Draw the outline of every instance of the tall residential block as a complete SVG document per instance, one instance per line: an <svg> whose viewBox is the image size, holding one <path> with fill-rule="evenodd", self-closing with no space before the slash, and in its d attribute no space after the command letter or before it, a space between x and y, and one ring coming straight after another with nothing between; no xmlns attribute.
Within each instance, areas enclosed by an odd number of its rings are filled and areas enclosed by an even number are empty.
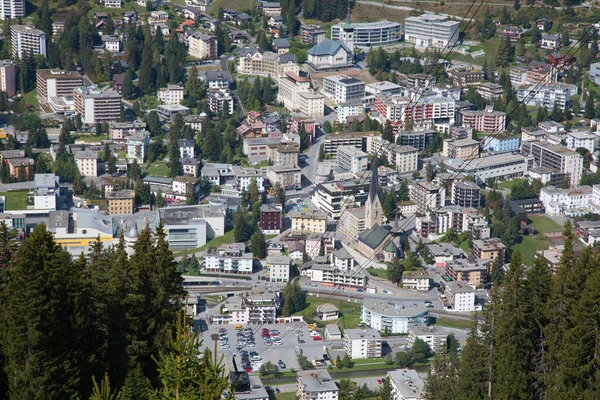
<svg viewBox="0 0 600 400"><path fill-rule="evenodd" d="M405 19L405 30L404 34L406 42L415 43L417 47L430 48L428 47L443 48L449 45L453 45L459 40L459 30L460 22L451 20L446 17L440 15L425 14L415 17L409 17Z"/></svg>
<svg viewBox="0 0 600 400"><path fill-rule="evenodd" d="M95 88L80 86L74 89L73 93L75 108L75 112L81 116L83 122L87 124L94 124L98 123L116 121L120 118L121 112L121 95L112 90L101 91Z"/></svg>
<svg viewBox="0 0 600 400"><path fill-rule="evenodd" d="M22 58L24 54L31 52L35 55L40 55L47 56L46 45L46 35L43 31L36 29L31 26L19 25L13 25L11 28L11 34L12 54L13 58Z"/></svg>
<svg viewBox="0 0 600 400"><path fill-rule="evenodd" d="M4 20L7 19L16 19L26 17L25 0L2 0L0 3L0 19Z"/></svg>
<svg viewBox="0 0 600 400"><path fill-rule="evenodd" d="M15 62L11 60L0 60L0 90L1 90L7 93L8 97L13 97L16 93L16 73Z"/></svg>
<svg viewBox="0 0 600 400"><path fill-rule="evenodd" d="M57 98L73 96L73 90L77 87L83 85L83 78L77 71L69 71L46 69L46 70L37 70L37 89L38 101L43 104L48 104L51 98Z"/></svg>

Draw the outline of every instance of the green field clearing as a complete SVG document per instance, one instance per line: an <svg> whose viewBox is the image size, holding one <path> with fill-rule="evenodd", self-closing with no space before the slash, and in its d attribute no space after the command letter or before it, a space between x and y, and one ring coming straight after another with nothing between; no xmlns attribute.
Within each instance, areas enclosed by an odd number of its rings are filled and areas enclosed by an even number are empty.
<svg viewBox="0 0 600 400"><path fill-rule="evenodd" d="M370 267L368 269L367 267L367 272L373 276L379 277L382 278L387 279L387 270L385 269Z"/></svg>
<svg viewBox="0 0 600 400"><path fill-rule="evenodd" d="M528 217L528 223L532 224L539 232L551 232L564 229L563 227L548 217L543 215L532 215Z"/></svg>
<svg viewBox="0 0 600 400"><path fill-rule="evenodd" d="M459 319L455 319L444 317L439 317L435 319L435 324L441 326L450 328L461 329L466 329L470 328L471 324L472 323L468 320Z"/></svg>
<svg viewBox="0 0 600 400"><path fill-rule="evenodd" d="M164 161L158 161L156 162L151 164L147 167L147 171L149 175L155 176L166 177L169 175L169 168Z"/></svg>
<svg viewBox="0 0 600 400"><path fill-rule="evenodd" d="M550 243L547 239L540 235L535 235L533 236L522 236L522 240L521 243L517 244L512 247L513 251L519 251L522 256L522 260L523 264L530 266L534 264L535 256L536 251L541 250L548 250Z"/></svg>
<svg viewBox="0 0 600 400"><path fill-rule="evenodd" d="M328 324L334 323L336 321L327 321L323 322L315 320L316 308L322 304L327 303L331 304L337 307L340 311L341 316L338 324L341 328L348 329L357 328L360 322L361 314L361 304L352 303L342 300L329 299L325 294L320 297L312 296L307 296L307 308L292 315L302 315L305 321L310 322L315 322L318 326L323 327Z"/></svg>
<svg viewBox="0 0 600 400"><path fill-rule="evenodd" d="M109 139L108 135L102 135L100 136L80 136L75 138L74 140L77 141L81 141L87 143L99 143L105 140Z"/></svg>
<svg viewBox="0 0 600 400"><path fill-rule="evenodd" d="M233 9L239 11L249 9L253 9L255 4L254 0L214 0L211 4L208 10L208 14L213 15L211 16L216 16L219 8L228 9Z"/></svg>
<svg viewBox="0 0 600 400"><path fill-rule="evenodd" d="M526 181L523 179L515 179L515 180L500 182L498 184L499 187L505 189L510 190L518 183L522 183Z"/></svg>
<svg viewBox="0 0 600 400"><path fill-rule="evenodd" d="M235 242L234 230L233 229L220 236L216 237L212 239L205 245L201 247L187 250L187 254L190 256L194 253L205 250L211 247L216 247L222 244L227 244ZM183 255L183 251L177 251L173 253L175 257Z"/></svg>
<svg viewBox="0 0 600 400"><path fill-rule="evenodd" d="M0 196L5 196L6 200L5 209L8 210L27 210L27 196L28 190L21 190L19 191L14 191L4 192L0 193Z"/></svg>
<svg viewBox="0 0 600 400"><path fill-rule="evenodd" d="M37 88L34 88L33 90L27 93L22 97L23 101L25 104L29 104L34 106L37 107L39 106L39 102L37 98Z"/></svg>

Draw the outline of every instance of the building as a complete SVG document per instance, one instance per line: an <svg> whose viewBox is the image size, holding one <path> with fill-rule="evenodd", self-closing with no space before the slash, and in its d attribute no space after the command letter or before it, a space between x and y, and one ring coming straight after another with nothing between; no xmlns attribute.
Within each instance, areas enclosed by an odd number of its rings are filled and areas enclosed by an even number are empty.
<svg viewBox="0 0 600 400"><path fill-rule="evenodd" d="M350 290L365 289L368 280L366 272L364 270L352 271L340 270L326 262L326 257L313 256L316 260L305 262L301 267L301 276L308 276L311 281L316 282L320 282L323 286L330 287L342 287L350 289Z"/></svg>
<svg viewBox="0 0 600 400"><path fill-rule="evenodd" d="M13 97L16 93L16 66L14 61L10 60L0 60L0 90L6 93L7 97Z"/></svg>
<svg viewBox="0 0 600 400"><path fill-rule="evenodd" d="M503 29L502 34L503 39L504 38L508 38L511 42L516 42L520 40L523 35L524 32L522 28L513 26L507 26Z"/></svg>
<svg viewBox="0 0 600 400"><path fill-rule="evenodd" d="M307 233L324 233L327 228L327 218L325 214L319 211L312 211L291 211L288 215L292 223L291 228L292 232Z"/></svg>
<svg viewBox="0 0 600 400"><path fill-rule="evenodd" d="M354 53L343 41L326 39L308 50L308 58L307 65L315 71L321 71L352 68L353 65Z"/></svg>
<svg viewBox="0 0 600 400"><path fill-rule="evenodd" d="M25 17L26 13L25 0L5 0L0 3L0 19L4 20L9 19L17 20Z"/></svg>
<svg viewBox="0 0 600 400"><path fill-rule="evenodd" d="M65 112L74 110L73 91L84 83L82 75L75 71L52 70L48 69L46 70L37 70L36 78L37 82L37 96L40 103L49 105L57 112Z"/></svg>
<svg viewBox="0 0 600 400"><path fill-rule="evenodd" d="M98 153L94 151L88 150L78 151L75 155L75 160L80 174L87 177L96 177L104 173L104 163L101 164Z"/></svg>
<svg viewBox="0 0 600 400"><path fill-rule="evenodd" d="M140 132L131 134L127 138L127 156L126 156L128 160L137 160L138 164L143 164L147 156L150 139L150 133L146 131L140 131Z"/></svg>
<svg viewBox="0 0 600 400"><path fill-rule="evenodd" d="M600 85L600 62L597 62L590 64L589 79L592 81L598 85Z"/></svg>
<svg viewBox="0 0 600 400"><path fill-rule="evenodd" d="M454 158L461 158L467 160L471 160L479 157L479 141L469 138L456 140L450 139L444 139L443 146L442 154L447 157Z"/></svg>
<svg viewBox="0 0 600 400"><path fill-rule="evenodd" d="M446 282L446 300L450 303L449 308L458 312L471 312L476 310L476 302L475 289L465 282L463 281L453 281L451 282Z"/></svg>
<svg viewBox="0 0 600 400"><path fill-rule="evenodd" d="M170 249L188 249L197 248L205 245L208 240L225 234L226 220L228 213L228 209L225 203L213 200L207 205L184 206L163 208L159 209L159 215L160 221L164 224Z"/></svg>
<svg viewBox="0 0 600 400"><path fill-rule="evenodd" d="M301 168L296 166L276 166L275 165L267 167L266 177L274 187L278 182L284 189L295 188L302 188L301 176L302 178Z"/></svg>
<svg viewBox="0 0 600 400"><path fill-rule="evenodd" d="M445 186L421 181L412 181L409 186L410 194L410 200L416 203L418 212L425 213L429 210L434 210L443 207L445 203Z"/></svg>
<svg viewBox="0 0 600 400"><path fill-rule="evenodd" d="M381 201L379 195L379 186L378 169L374 167L371 172L371 178L368 197L365 203L365 229L370 230L377 226L378 227L382 225L384 218Z"/></svg>
<svg viewBox="0 0 600 400"><path fill-rule="evenodd" d="M168 105L159 105L157 108L158 115L171 122L172 122L176 114L181 114L185 119L185 117L189 111L189 108L182 105L175 105L177 104Z"/></svg>
<svg viewBox="0 0 600 400"><path fill-rule="evenodd" d="M259 226L264 234L279 234L281 230L282 222L282 210L274 205L268 204L263 204L260 208L260 217Z"/></svg>
<svg viewBox="0 0 600 400"><path fill-rule="evenodd" d="M205 72L205 79L208 84L208 89L225 89L229 88L230 80L230 76L227 72L223 71L218 71L210 70Z"/></svg>
<svg viewBox="0 0 600 400"><path fill-rule="evenodd" d="M339 166L344 169L351 172L356 175L360 175L367 170L368 158L368 154L360 150L353 146L342 146L338 148L336 161Z"/></svg>
<svg viewBox="0 0 600 400"><path fill-rule="evenodd" d="M466 181L455 183L452 186L452 204L462 207L478 208L480 204L481 195L480 191L481 191L480 187L476 184L472 182Z"/></svg>
<svg viewBox="0 0 600 400"><path fill-rule="evenodd" d="M224 113L228 115L232 115L234 111L234 100L228 89L208 89L207 91L206 98L208 106L211 112L218 115L222 115Z"/></svg>
<svg viewBox="0 0 600 400"><path fill-rule="evenodd" d="M584 148L591 153L595 152L597 141L597 137L593 134L581 131L572 131L567 133L566 144L567 148L574 150L578 148Z"/></svg>
<svg viewBox="0 0 600 400"><path fill-rule="evenodd" d="M559 49L561 44L560 35L551 35L543 33L541 37L541 40L540 47L544 49L554 50L558 50Z"/></svg>
<svg viewBox="0 0 600 400"><path fill-rule="evenodd" d="M482 70L462 67L458 67L447 70L447 73L453 85L462 86L474 84L477 84L484 81L485 76Z"/></svg>
<svg viewBox="0 0 600 400"><path fill-rule="evenodd" d="M315 370L297 371L297 390L296 395L299 400L338 400L338 395L339 389L329 373L326 369L319 369Z"/></svg>
<svg viewBox="0 0 600 400"><path fill-rule="evenodd" d="M309 24L302 24L300 30L300 39L304 44L313 45L313 46L318 44L325 40L326 32L320 26Z"/></svg>
<svg viewBox="0 0 600 400"><path fill-rule="evenodd" d="M284 54L289 53L291 46L288 40L289 39L274 39L273 42L273 49L278 52L276 53L279 54Z"/></svg>
<svg viewBox="0 0 600 400"><path fill-rule="evenodd" d="M130 215L134 213L135 201L135 192L132 190L123 190L119 191L114 191L106 193L105 195L107 202L108 215Z"/></svg>
<svg viewBox="0 0 600 400"><path fill-rule="evenodd" d="M318 184L311 199L318 208L334 219L338 219L344 212L348 208L354 206L359 206L364 205L367 200L369 184L361 182L349 181L339 181Z"/></svg>
<svg viewBox="0 0 600 400"><path fill-rule="evenodd" d="M549 83L556 82L558 75L558 71L554 72L551 64L546 63L537 61L533 61L528 65L527 70L527 75L526 82L530 84Z"/></svg>
<svg viewBox="0 0 600 400"><path fill-rule="evenodd" d="M337 320L339 317L339 309L332 304L328 303L324 303L316 307L316 311L318 316L321 321ZM339 338L341 340L341 334ZM331 326L330 324L326 326ZM326 334L326 338L328 338Z"/></svg>
<svg viewBox="0 0 600 400"><path fill-rule="evenodd" d="M59 177L54 174L34 174L34 210L56 210L59 202L60 191L59 184Z"/></svg>
<svg viewBox="0 0 600 400"><path fill-rule="evenodd" d="M445 161L447 171L454 173L458 173L462 172L475 177L477 183L481 184L486 182L489 179L496 181L510 180L522 177L528 172L528 159L525 155L517 154L504 153L471 160L456 159Z"/></svg>
<svg viewBox="0 0 600 400"><path fill-rule="evenodd" d="M490 238L488 239L481 239L473 240L472 245L473 254L474 256L484 260L489 260L493 261L499 259L502 263L504 260L506 246L497 238Z"/></svg>
<svg viewBox="0 0 600 400"><path fill-rule="evenodd" d="M135 121L131 122L109 122L109 136L110 140L115 141L121 141L126 139L126 136L137 133L139 133L146 130L146 123L139 121Z"/></svg>
<svg viewBox="0 0 600 400"><path fill-rule="evenodd" d="M386 331L392 334L409 334L409 327L426 325L428 318L428 310L423 302L416 303L406 302L395 302L369 299L365 298L362 305L361 320L368 326L381 332Z"/></svg>
<svg viewBox="0 0 600 400"><path fill-rule="evenodd" d="M344 351L348 354L351 359L376 358L380 358L382 355L382 339L378 331L374 329L345 329L343 341L344 345Z"/></svg>
<svg viewBox="0 0 600 400"><path fill-rule="evenodd" d="M536 141L523 141L521 145L521 152L526 156L532 156L535 165L548 168L558 172L568 174L571 188L579 185L583 171L583 157L574 151L562 146L554 145L546 142Z"/></svg>
<svg viewBox="0 0 600 400"><path fill-rule="evenodd" d="M363 115L365 111L365 106L361 100L355 100L350 102L338 104L337 111L337 115L336 120L343 124L350 123L349 117L359 117Z"/></svg>
<svg viewBox="0 0 600 400"><path fill-rule="evenodd" d="M289 282L290 276L291 258L287 256L281 255L272 255L266 257L266 266L267 270L265 275L269 277L269 282Z"/></svg>
<svg viewBox="0 0 600 400"><path fill-rule="evenodd" d="M575 216L582 215L590 211L590 206L594 206L597 201L594 199L592 187L585 185L580 186L575 186L569 189L563 189L552 186L543 187L540 191L539 199L542 201L546 214L552 216L562 215L571 216Z"/></svg>
<svg viewBox="0 0 600 400"><path fill-rule="evenodd" d="M337 157L337 149L341 146L353 146L362 149L363 143L363 138L369 135L366 133L354 133L350 134L333 134L325 135L324 142L324 148L326 155L333 157ZM381 132L376 132L377 136L379 136ZM372 135L376 134L373 131Z"/></svg>
<svg viewBox="0 0 600 400"><path fill-rule="evenodd" d="M414 326L409 328L408 344L411 348L417 339L419 339L427 343L431 351L435 353L447 348L447 339L450 332L441 327L430 325L432 326Z"/></svg>
<svg viewBox="0 0 600 400"><path fill-rule="evenodd" d="M269 159L272 165L281 166L297 166L300 147L298 143L292 142L282 142L278 143L273 143L267 144L268 149L269 153Z"/></svg>
<svg viewBox="0 0 600 400"><path fill-rule="evenodd" d="M43 31L36 29L29 25L11 25L11 34L12 55L14 59L18 59L22 58L24 54L32 52L35 55L41 55L45 57L47 56L46 45L46 35Z"/></svg>
<svg viewBox="0 0 600 400"><path fill-rule="evenodd" d="M515 66L510 69L509 73L511 84L517 86L517 87L523 85L527 83L527 68L519 66Z"/></svg>
<svg viewBox="0 0 600 400"><path fill-rule="evenodd" d="M430 287L430 279L428 273L423 270L418 270L416 271L404 271L402 277L402 287L405 289L419 291L429 291Z"/></svg>
<svg viewBox="0 0 600 400"><path fill-rule="evenodd" d="M505 130L506 124L506 113L498 111L494 111L492 107L487 107L486 110L464 110L460 112L462 125L465 126L469 126L478 131L485 132L501 132Z"/></svg>
<svg viewBox="0 0 600 400"><path fill-rule="evenodd" d="M460 22L450 20L446 17L438 15L428 14L424 14L417 17L409 17L405 19L404 37L406 42L415 43L417 47L428 48L432 47L439 48L443 48L454 45L459 40L459 30Z"/></svg>
<svg viewBox="0 0 600 400"><path fill-rule="evenodd" d="M237 52L237 67L236 69L239 74L266 76L278 79L285 76L286 71L297 75L300 71L296 56L290 53L282 54L278 54L267 51L263 51L259 48L255 46L248 46Z"/></svg>
<svg viewBox="0 0 600 400"><path fill-rule="evenodd" d="M53 235L54 241L74 257L78 256L82 253L86 253L95 242L99 241L106 246L112 245L114 240L113 219L97 212L92 210L80 209L75 209L72 211L50 211L48 221L48 229Z"/></svg>
<svg viewBox="0 0 600 400"><path fill-rule="evenodd" d="M528 106L545 107L551 111L556 103L563 112L570 103L571 97L577 94L577 86L575 85L562 83L546 83L540 87L537 85L532 85L520 88L517 91L517 100L523 102Z"/></svg>
<svg viewBox="0 0 600 400"><path fill-rule="evenodd" d="M74 103L75 107L75 112L81 116L83 122L87 124L94 124L115 121L121 118L121 100L122 96L117 92L110 89L103 91L90 87L83 86L79 86L73 90Z"/></svg>
<svg viewBox="0 0 600 400"><path fill-rule="evenodd" d="M423 130L421 131L406 131L398 132L397 139L399 139L401 145L411 146L415 148L421 153L427 146L430 143L436 138L437 134L436 130Z"/></svg>
<svg viewBox="0 0 600 400"><path fill-rule="evenodd" d="M159 88L157 92L157 99L164 104L180 104L184 97L184 87L179 84L174 85L170 84L165 88Z"/></svg>
<svg viewBox="0 0 600 400"><path fill-rule="evenodd" d="M104 47L106 51L113 53L117 53L121 51L121 41L119 36L117 35L102 35L101 38Z"/></svg>
<svg viewBox="0 0 600 400"><path fill-rule="evenodd" d="M351 24L353 31L353 46L361 48L368 48L374 46L380 46L392 44L399 42L402 36L402 27L400 23L387 21L379 21L371 23L355 23ZM344 40L344 30L348 22L341 22L331 27L331 36L332 40Z"/></svg>
<svg viewBox="0 0 600 400"><path fill-rule="evenodd" d="M477 87L476 92L481 95L484 99L489 101L493 101L502 96L504 90L502 86L498 84L489 82L484 82L486 83L481 84Z"/></svg>
<svg viewBox="0 0 600 400"><path fill-rule="evenodd" d="M207 273L230 273L242 275L251 275L253 270L253 254L249 252L245 252L246 247L244 243L232 243L230 244L224 244L219 246L215 249L209 251L204 260L204 266Z"/></svg>
<svg viewBox="0 0 600 400"><path fill-rule="evenodd" d="M306 116L315 118L324 116L324 96L310 88L310 80L308 77L295 74L291 72L287 72L279 81L279 90L277 100L283 103L286 108L293 112L298 112Z"/></svg>
<svg viewBox="0 0 600 400"><path fill-rule="evenodd" d="M394 83L387 81L376 82L370 83L365 86L366 93L374 95L383 93L391 95L400 94L402 90L402 87Z"/></svg>
<svg viewBox="0 0 600 400"><path fill-rule="evenodd" d="M475 287L481 287L485 284L490 271L491 261L478 258L460 258L452 260L446 262L446 267L445 271L447 276L454 281L464 281Z"/></svg>
<svg viewBox="0 0 600 400"><path fill-rule="evenodd" d="M515 152L519 151L520 147L520 140L518 136L515 136L508 133L500 133L500 134L485 138L482 144L484 150L490 153L496 153Z"/></svg>
<svg viewBox="0 0 600 400"><path fill-rule="evenodd" d="M392 390L392 398L395 400L422 400L426 399L425 387L425 383L416 370L408 369L398 369L394 371L388 371L387 378L389 380Z"/></svg>
<svg viewBox="0 0 600 400"><path fill-rule="evenodd" d="M188 36L188 53L190 57L201 59L212 59L217 58L218 54L218 49L216 37L200 32L194 32Z"/></svg>
<svg viewBox="0 0 600 400"><path fill-rule="evenodd" d="M201 179L193 176L175 176L172 181L172 190L174 194L185 196L189 193L193 193L197 194L200 190L200 185Z"/></svg>
<svg viewBox="0 0 600 400"><path fill-rule="evenodd" d="M411 120L414 126L419 126L425 128L431 128L436 121L453 121L455 116L455 100L451 98L436 95L426 96L420 96L416 101L401 95L391 95L383 93L375 96L374 107L376 111L380 114L381 118L394 122L406 123L406 121Z"/></svg>
<svg viewBox="0 0 600 400"><path fill-rule="evenodd" d="M346 103L356 100L361 100L365 95L365 83L355 78L345 75L331 75L333 76L328 76L323 79L323 93L339 104Z"/></svg>

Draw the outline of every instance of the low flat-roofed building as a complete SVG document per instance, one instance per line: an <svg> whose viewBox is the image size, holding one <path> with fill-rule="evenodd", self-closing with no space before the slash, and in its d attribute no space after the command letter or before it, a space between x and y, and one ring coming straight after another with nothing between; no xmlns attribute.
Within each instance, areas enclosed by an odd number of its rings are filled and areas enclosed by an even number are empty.
<svg viewBox="0 0 600 400"><path fill-rule="evenodd" d="M392 395L394 400L426 400L425 383L416 370L408 369L399 369L392 371L388 371L387 376L388 379L392 388Z"/></svg>
<svg viewBox="0 0 600 400"><path fill-rule="evenodd" d="M297 390L296 395L299 400L337 400L338 398L339 389L329 373L326 369L319 369L317 370L309 370L297 372Z"/></svg>
<svg viewBox="0 0 600 400"><path fill-rule="evenodd" d="M129 215L134 213L135 201L135 192L132 190L125 189L127 190L115 191L104 194L107 201L107 207L109 215Z"/></svg>
<svg viewBox="0 0 600 400"><path fill-rule="evenodd" d="M475 289L465 281L456 281L446 282L446 299L450 304L451 310L461 312L466 312L475 311L476 307L476 302Z"/></svg>
<svg viewBox="0 0 600 400"><path fill-rule="evenodd" d="M473 256L486 260L493 260L499 259L502 263L504 260L506 246L497 238L489 238L487 239L479 239L473 241Z"/></svg>
<svg viewBox="0 0 600 400"><path fill-rule="evenodd" d="M468 259L464 258L450 260L446 262L446 275L454 281L463 281L467 282L475 287L480 287L485 284L490 271L491 261L477 258L472 258Z"/></svg>
<svg viewBox="0 0 600 400"><path fill-rule="evenodd" d="M325 338L328 340L338 340L342 339L342 334L340 329L337 324L328 324L325 329Z"/></svg>
<svg viewBox="0 0 600 400"><path fill-rule="evenodd" d="M345 329L343 341L344 345L344 349L351 359L374 358L379 358L382 354L382 338L378 331L374 329Z"/></svg>
<svg viewBox="0 0 600 400"><path fill-rule="evenodd" d="M456 259L466 257L465 253L460 249L449 243L439 242L441 243L429 243L425 245L431 255L434 259L436 263L442 263Z"/></svg>
<svg viewBox="0 0 600 400"><path fill-rule="evenodd" d="M396 302L370 299L364 298L362 306L362 311L361 320L368 326L379 331L387 331L392 334L407 334L410 326L419 325L426 325L428 317L428 310L423 302Z"/></svg>

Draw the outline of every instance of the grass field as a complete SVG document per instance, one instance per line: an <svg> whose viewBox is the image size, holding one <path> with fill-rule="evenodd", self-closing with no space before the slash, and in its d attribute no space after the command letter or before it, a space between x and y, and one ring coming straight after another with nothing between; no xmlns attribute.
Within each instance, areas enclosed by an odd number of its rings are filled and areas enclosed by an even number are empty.
<svg viewBox="0 0 600 400"><path fill-rule="evenodd" d="M376 268L372 267L370 267L366 270L373 276L374 276L387 279L387 270L385 269Z"/></svg>
<svg viewBox="0 0 600 400"><path fill-rule="evenodd" d="M435 324L441 326L450 328L461 329L466 329L470 328L471 324L471 322L467 320L447 318L445 317L439 317L437 318L436 319Z"/></svg>
<svg viewBox="0 0 600 400"><path fill-rule="evenodd" d="M296 398L296 393L294 392L286 392L284 393L279 393L275 395L275 399L278 400L295 400Z"/></svg>
<svg viewBox="0 0 600 400"><path fill-rule="evenodd" d="M523 179L515 179L515 180L500 182L498 184L499 187L503 189L511 190L517 183L521 183L526 181Z"/></svg>
<svg viewBox="0 0 600 400"><path fill-rule="evenodd" d="M335 321L329 321L323 322L315 320L316 308L322 304L327 303L334 305L339 309L341 316L339 322L340 328L349 329L357 328L360 322L361 312L361 304L352 303L342 300L328 299L326 295L322 295L321 297L311 296L307 296L307 307L303 310L296 313L293 315L302 315L305 321L314 322L323 327L329 323L333 323Z"/></svg>
<svg viewBox="0 0 600 400"><path fill-rule="evenodd" d="M29 104L34 106L38 108L39 104L37 97L37 88L34 88L33 90L27 93L23 96L23 100L25 104Z"/></svg>
<svg viewBox="0 0 600 400"><path fill-rule="evenodd" d="M255 4L254 0L214 0L208 9L208 14L213 15L211 16L216 16L219 8L228 9L233 9L239 11L249 9L253 9Z"/></svg>
<svg viewBox="0 0 600 400"><path fill-rule="evenodd" d="M523 264L530 266L534 264L535 256L536 251L541 250L547 250L550 244L548 240L539 235L535 235L533 236L522 236L522 242L513 246L512 248L514 251L518 250L522 256L522 260Z"/></svg>
<svg viewBox="0 0 600 400"><path fill-rule="evenodd" d="M79 141L87 143L99 143L103 141L103 140L107 140L109 139L108 135L103 135L99 136L82 136L74 138L75 141Z"/></svg>
<svg viewBox="0 0 600 400"><path fill-rule="evenodd" d="M27 210L27 196L28 190L22 190L20 191L14 191L4 192L0 193L0 196L6 196L6 201L5 210Z"/></svg>
<svg viewBox="0 0 600 400"><path fill-rule="evenodd" d="M551 232L564 229L563 227L548 217L543 215L532 215L528 217L528 223L532 224L540 232Z"/></svg>
<svg viewBox="0 0 600 400"><path fill-rule="evenodd" d="M147 168L148 174L154 176L158 176L165 177L169 175L169 168L164 161L158 161L157 162L150 164Z"/></svg>

